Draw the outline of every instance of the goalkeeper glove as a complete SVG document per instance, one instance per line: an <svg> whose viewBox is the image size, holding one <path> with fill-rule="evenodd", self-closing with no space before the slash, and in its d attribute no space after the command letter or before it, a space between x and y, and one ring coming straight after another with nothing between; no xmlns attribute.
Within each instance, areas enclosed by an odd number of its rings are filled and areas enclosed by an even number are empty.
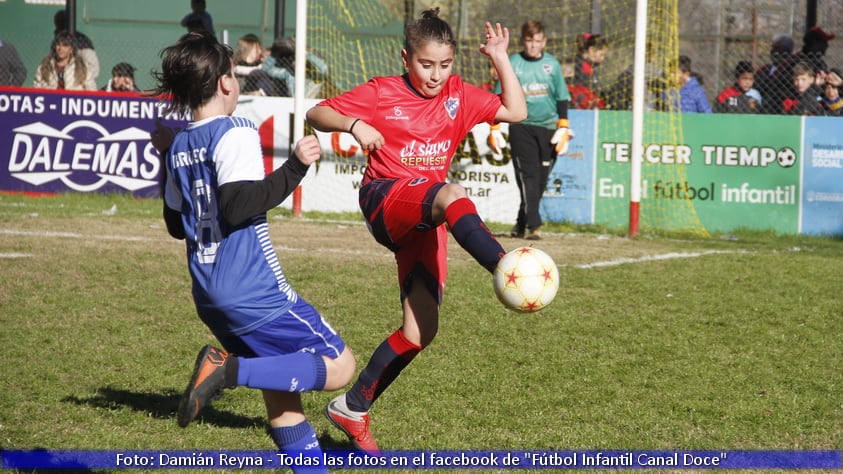
<svg viewBox="0 0 843 474"><path fill-rule="evenodd" d="M575 135L573 131L569 129L569 123L568 119L563 118L558 120L557 124L557 128L550 141L551 144L555 144L555 152L558 154L563 154L567 152L570 140L574 138Z"/></svg>
<svg viewBox="0 0 843 474"><path fill-rule="evenodd" d="M507 148L507 143L500 129L500 124L499 123L495 124L490 124L490 132L487 140L487 144L495 154L502 154L503 148Z"/></svg>

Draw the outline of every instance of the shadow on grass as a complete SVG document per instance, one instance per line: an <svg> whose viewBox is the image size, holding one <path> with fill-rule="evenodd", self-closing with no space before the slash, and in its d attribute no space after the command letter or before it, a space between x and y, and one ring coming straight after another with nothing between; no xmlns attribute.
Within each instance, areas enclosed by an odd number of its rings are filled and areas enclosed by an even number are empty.
<svg viewBox="0 0 843 474"><path fill-rule="evenodd" d="M61 401L111 410L126 407L158 419L171 419L175 421L176 413L181 396L181 392L171 389L163 393L137 392L109 387L104 387L97 390L96 394L89 397L68 396ZM235 428L246 428L255 426L266 425L264 417L251 417L240 415L227 411L217 409L211 404L203 409L196 419L217 426Z"/></svg>
<svg viewBox="0 0 843 474"><path fill-rule="evenodd" d="M97 390L96 394L88 397L67 396L61 402L83 405L111 410L127 407L133 410L158 419L171 419L175 422L177 408L181 397L181 393L173 389L168 390L163 393L137 392L109 387L104 387ZM267 426L266 419L260 416L250 417L240 415L227 411L215 409L212 404L205 407L197 418L203 422L221 427L236 428L250 428L256 426ZM320 444L323 450L344 451L355 451L354 447L348 439L343 436L335 439L330 433L324 432L319 436Z"/></svg>

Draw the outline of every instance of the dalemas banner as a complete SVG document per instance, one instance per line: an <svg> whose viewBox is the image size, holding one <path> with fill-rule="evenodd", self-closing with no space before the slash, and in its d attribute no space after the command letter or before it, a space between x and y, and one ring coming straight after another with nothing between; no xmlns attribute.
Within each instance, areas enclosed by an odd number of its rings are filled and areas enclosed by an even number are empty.
<svg viewBox="0 0 843 474"><path fill-rule="evenodd" d="M157 119L170 126L184 125L185 121L165 116L162 103L152 98L142 98L135 94L99 93L73 93L34 89L0 88L0 156L4 157L0 171L0 189L6 191L43 194L70 192L130 193L137 197L157 197L160 168L160 157L149 141L149 133Z"/></svg>

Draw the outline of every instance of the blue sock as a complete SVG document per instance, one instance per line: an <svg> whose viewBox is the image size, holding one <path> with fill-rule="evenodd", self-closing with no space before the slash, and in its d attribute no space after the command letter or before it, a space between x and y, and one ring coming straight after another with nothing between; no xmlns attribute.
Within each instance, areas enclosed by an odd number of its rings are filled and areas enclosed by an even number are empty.
<svg viewBox="0 0 843 474"><path fill-rule="evenodd" d="M324 359L321 356L305 352L296 353L269 357L247 358L239 358L239 368L237 376L237 385L244 386L251 388L290 392L299 392L324 389L327 371Z"/></svg>
<svg viewBox="0 0 843 474"><path fill-rule="evenodd" d="M295 426L271 428L270 432L274 441L281 451L292 458L295 458L300 455L307 459L311 459L319 463L315 466L311 465L301 466L291 466L293 473L329 473L323 463L323 459L321 447L312 426L305 420Z"/></svg>

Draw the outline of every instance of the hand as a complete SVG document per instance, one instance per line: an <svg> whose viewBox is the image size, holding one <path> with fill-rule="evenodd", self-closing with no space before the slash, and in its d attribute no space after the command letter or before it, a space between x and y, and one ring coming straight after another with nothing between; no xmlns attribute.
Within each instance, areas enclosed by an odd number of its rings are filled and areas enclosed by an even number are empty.
<svg viewBox="0 0 843 474"><path fill-rule="evenodd" d="M503 148L507 148L508 144L504 137L500 128L500 124L491 124L490 127L490 132L487 139L487 144L495 154L502 154Z"/></svg>
<svg viewBox="0 0 843 474"><path fill-rule="evenodd" d="M574 131L569 129L569 123L567 119L559 119L557 123L557 129L552 137L550 141L551 144L555 144L555 152L558 154L563 154L567 152L569 143L575 136Z"/></svg>
<svg viewBox="0 0 843 474"><path fill-rule="evenodd" d="M368 152L379 150L385 144L385 139L379 131L367 123L362 120L355 120L350 128L349 132L360 144L362 148Z"/></svg>
<svg viewBox="0 0 843 474"><path fill-rule="evenodd" d="M485 44L480 45L480 52L483 54L492 58L497 54L501 54L506 55L509 42L509 32L508 28L503 28L500 23L496 23L494 29L491 24L492 23L486 22L486 27Z"/></svg>
<svg viewBox="0 0 843 474"><path fill-rule="evenodd" d="M150 140L152 144L161 155L164 154L171 144L178 129L174 129L163 125L159 116L155 123L155 128L150 133Z"/></svg>
<svg viewBox="0 0 843 474"><path fill-rule="evenodd" d="M309 135L304 137L296 143L294 152L299 161L304 165L308 166L320 158L322 150L319 142L315 135Z"/></svg>

